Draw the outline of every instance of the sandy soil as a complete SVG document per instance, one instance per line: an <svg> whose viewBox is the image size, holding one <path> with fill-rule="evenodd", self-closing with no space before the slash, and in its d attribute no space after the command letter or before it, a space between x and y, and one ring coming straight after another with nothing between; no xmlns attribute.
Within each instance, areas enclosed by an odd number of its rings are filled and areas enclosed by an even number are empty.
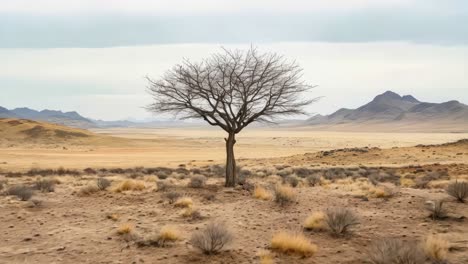
<svg viewBox="0 0 468 264"><path fill-rule="evenodd" d="M259 263L258 252L269 248L272 235L282 230L301 232L319 248L313 257L305 258L272 252L274 263L366 263L370 243L388 237L406 240L422 240L430 234L440 234L451 243L448 261L454 264L468 263L468 239L467 204L458 203L446 194L443 188L454 179L468 179L468 143L439 146L426 146L410 147L419 144L437 144L468 137L464 134L422 134L358 133L269 130L255 129L239 137L237 149L241 164L255 175L247 181L270 188L281 179L278 175L283 167L316 169L333 167L344 168L368 166L384 172L389 169L380 166L392 167L398 177L414 181L436 171L438 177L424 189L390 185L395 195L385 198L367 196L365 190L359 187L360 180L323 181L319 186L309 187L303 178L295 189L296 201L288 206L280 206L274 202L255 199L249 191L241 188L227 189L222 187L222 177L209 177L206 187L196 189L187 187L189 179L181 173L173 172L166 182L172 182L171 190L190 196L203 218L191 220L180 216L184 210L168 203L164 192L156 189L156 175L105 172L98 176L112 180L114 185L108 190L80 196L80 189L96 182L97 175L83 174L76 176L46 176L58 181L54 192L46 193L37 192L33 198L43 202L35 207L31 201L23 202L12 196L0 196L0 263ZM153 166L169 166L174 168L183 163L187 169L203 169L207 166L221 162L224 156L222 136L218 131L188 129L183 131L169 130L110 130L97 132L133 139L134 145L124 148L117 146L70 146L48 147L33 145L2 148L0 154L1 173L0 180L6 181L4 188L18 184L33 184L39 176L5 177L7 171L24 171L32 167L49 168L86 168ZM302 223L310 213L344 206L355 212L360 223L349 236L338 238L332 236L326 231L303 231ZM199 252L189 241L192 233L206 226L211 221L224 221L234 235L234 242L219 255L207 256ZM155 232L164 226L171 225L180 231L181 240L167 247L137 247L132 239L128 241L117 234L117 228L126 223L133 225L135 236L143 236ZM431 220L424 206L426 200L445 199L449 218L442 220ZM140 191L112 192L113 187L130 177L145 183L145 189ZM118 215L115 220L109 219L112 214ZM208 195L214 195L214 200L207 200ZM360 149L328 150L361 147Z"/></svg>

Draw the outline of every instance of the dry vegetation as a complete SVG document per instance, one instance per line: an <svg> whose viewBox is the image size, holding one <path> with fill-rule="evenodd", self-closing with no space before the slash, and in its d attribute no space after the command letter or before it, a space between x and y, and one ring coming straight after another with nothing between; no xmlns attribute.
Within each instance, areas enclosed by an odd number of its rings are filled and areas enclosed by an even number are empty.
<svg viewBox="0 0 468 264"><path fill-rule="evenodd" d="M313 153L279 159L240 160L239 174L243 175L238 186L234 188L222 188L224 167L214 162L191 162L170 167L86 168L33 169L0 172L0 220L4 223L0 229L2 236L0 243L0 263L75 263L88 259L96 263L109 263L115 260L124 263L298 263L392 264L396 263L435 264L447 263L460 264L468 262L468 249L465 236L468 232L466 197L466 182L468 178L468 143L458 145L422 146L412 148L383 150L371 149L352 149ZM391 151L404 155L435 156L444 154L446 158L463 156L466 161L457 163L431 162L400 165L370 165L365 161L379 159L381 155L392 161Z"/></svg>

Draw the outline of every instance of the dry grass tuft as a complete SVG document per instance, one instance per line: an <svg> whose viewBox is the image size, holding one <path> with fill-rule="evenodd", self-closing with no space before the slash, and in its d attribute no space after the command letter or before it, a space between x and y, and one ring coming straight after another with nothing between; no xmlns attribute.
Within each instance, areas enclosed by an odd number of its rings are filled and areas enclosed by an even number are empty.
<svg viewBox="0 0 468 264"><path fill-rule="evenodd" d="M182 216L186 218L197 219L203 218L199 210L192 207L188 207L183 211Z"/></svg>
<svg viewBox="0 0 468 264"><path fill-rule="evenodd" d="M111 181L105 178L98 178L97 181L97 187L100 188L98 189L103 191L105 190L111 185Z"/></svg>
<svg viewBox="0 0 468 264"><path fill-rule="evenodd" d="M274 235L271 242L271 248L277 251L288 254L294 254L306 257L314 255L317 251L317 246L311 243L303 234L299 233L290 233L283 231Z"/></svg>
<svg viewBox="0 0 468 264"><path fill-rule="evenodd" d="M120 216L119 215L114 213L115 214L110 214L106 215L106 218L111 220L115 221L119 220Z"/></svg>
<svg viewBox="0 0 468 264"><path fill-rule="evenodd" d="M283 185L277 184L274 190L275 198L275 202L281 205L286 205L286 204L294 202L296 197L296 193L294 189L292 187L285 185Z"/></svg>
<svg viewBox="0 0 468 264"><path fill-rule="evenodd" d="M425 263L425 257L421 249L417 243L403 241L398 239L379 239L371 245L367 255L369 262L373 264L420 264Z"/></svg>
<svg viewBox="0 0 468 264"><path fill-rule="evenodd" d="M95 185L88 185L83 187L78 191L78 194L81 196L88 196L99 191L99 188Z"/></svg>
<svg viewBox="0 0 468 264"><path fill-rule="evenodd" d="M227 245L234 239L231 233L223 223L212 222L207 225L206 228L193 234L190 241L193 246L199 248L205 254L209 255L218 253Z"/></svg>
<svg viewBox="0 0 468 264"><path fill-rule="evenodd" d="M180 234L178 230L175 227L171 226L164 226L160 231L158 236L160 243L161 246L163 246L169 242L174 242L178 240L180 240Z"/></svg>
<svg viewBox="0 0 468 264"><path fill-rule="evenodd" d="M174 204L177 207L183 207L188 208L193 206L193 200L189 197L181 197L176 200Z"/></svg>
<svg viewBox="0 0 468 264"><path fill-rule="evenodd" d="M117 230L117 234L122 235L124 235L132 233L134 229L134 227L133 225L129 223L125 223L125 224L120 225Z"/></svg>
<svg viewBox="0 0 468 264"><path fill-rule="evenodd" d="M449 242L441 237L440 236L436 236L430 235L424 240L423 244L423 248L426 255L428 257L435 263L445 263L450 246Z"/></svg>
<svg viewBox="0 0 468 264"><path fill-rule="evenodd" d="M468 182L460 181L456 181L453 183L449 184L446 190L448 194L457 199L457 201L461 202L461 203L465 202L465 201L468 196Z"/></svg>
<svg viewBox="0 0 468 264"><path fill-rule="evenodd" d="M351 210L344 208L338 208L332 209L327 211L326 216L326 222L328 227L333 234L338 236L347 234L350 230L350 228L354 226L359 224L358 218Z"/></svg>
<svg viewBox="0 0 468 264"><path fill-rule="evenodd" d="M262 250L258 252L257 254L258 258L259 256L260 264L273 264L274 262L273 257L270 251L266 250Z"/></svg>
<svg viewBox="0 0 468 264"><path fill-rule="evenodd" d="M253 193L253 196L258 199L265 200L270 200L272 199L272 195L268 190L263 187L259 186L256 186Z"/></svg>
<svg viewBox="0 0 468 264"><path fill-rule="evenodd" d="M425 208L430 212L430 216L433 220L442 219L446 218L446 211L443 206L444 204L444 200L436 200L434 201L426 201L425 204Z"/></svg>
<svg viewBox="0 0 468 264"><path fill-rule="evenodd" d="M113 191L119 193L125 191L140 191L146 188L145 183L144 181L128 179L129 180L125 180L117 185L114 189Z"/></svg>
<svg viewBox="0 0 468 264"><path fill-rule="evenodd" d="M326 225L325 218L326 220L326 216L325 213L321 212L315 212L306 218L306 219L304 223L304 228L308 230L321 230L325 229Z"/></svg>

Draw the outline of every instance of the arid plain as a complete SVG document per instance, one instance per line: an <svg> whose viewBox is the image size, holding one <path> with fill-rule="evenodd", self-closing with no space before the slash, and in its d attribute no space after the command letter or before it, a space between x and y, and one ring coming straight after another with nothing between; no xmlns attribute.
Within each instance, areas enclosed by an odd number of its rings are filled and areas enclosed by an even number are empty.
<svg viewBox="0 0 468 264"><path fill-rule="evenodd" d="M446 193L445 189L456 180L468 180L468 140L468 133L403 133L315 131L308 128L292 127L249 128L237 138L236 155L243 184L233 189L223 187L224 135L222 131L201 127L150 129L118 129L78 130L27 121L2 120L3 139L0 143L0 179L4 195L0 196L0 235L0 263L371 263L373 243L387 238L420 245L425 263L468 263L468 207ZM223 222L231 234L232 242L215 255L205 255L195 246L191 237L212 222ZM352 210L356 220L346 233L335 234L320 216L338 208ZM314 247L298 252L280 247L271 240L282 231L298 235L312 243ZM23 201L8 193L8 189L17 185L37 186L31 199ZM288 201L280 202L275 197L279 184L293 191ZM443 200L443 214L437 215L430 205ZM153 243L149 237L160 237L166 230L167 243ZM20 137L14 130L20 126L35 130ZM109 180L110 187L99 190L99 178ZM52 189L45 188L37 182L53 182ZM314 224L309 223L312 215L316 215Z"/></svg>

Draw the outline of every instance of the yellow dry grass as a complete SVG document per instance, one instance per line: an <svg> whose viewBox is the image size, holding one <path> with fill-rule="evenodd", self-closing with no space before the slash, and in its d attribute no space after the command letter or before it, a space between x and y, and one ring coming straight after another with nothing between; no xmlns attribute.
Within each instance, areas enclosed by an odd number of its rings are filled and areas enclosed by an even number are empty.
<svg viewBox="0 0 468 264"><path fill-rule="evenodd" d="M178 199L177 199L175 203L174 202L174 206L178 207L182 207L189 208L193 206L193 200L189 197L182 197Z"/></svg>
<svg viewBox="0 0 468 264"><path fill-rule="evenodd" d="M450 245L449 242L440 236L435 236L431 235L427 237L423 243L423 247L425 252L428 257L437 262L441 262L445 260L446 260Z"/></svg>
<svg viewBox="0 0 468 264"><path fill-rule="evenodd" d="M260 186L256 186L254 190L253 196L258 199L265 200L271 200L272 198L272 194L267 190L264 187Z"/></svg>
<svg viewBox="0 0 468 264"><path fill-rule="evenodd" d="M133 232L134 227L133 225L129 223L125 223L125 224L120 225L117 230L117 234L122 235L129 234Z"/></svg>
<svg viewBox="0 0 468 264"><path fill-rule="evenodd" d="M303 234L299 233L291 233L283 231L274 235L271 242L271 248L282 253L290 254L294 254L306 257L314 255L317 251L317 246L309 241Z"/></svg>
<svg viewBox="0 0 468 264"><path fill-rule="evenodd" d="M291 187L287 185L279 184L275 186L275 199L281 201L294 201L296 197L296 191Z"/></svg>
<svg viewBox="0 0 468 264"><path fill-rule="evenodd" d="M95 185L90 184L90 185L85 186L81 188L78 192L79 196L86 196L90 195L99 191L99 188Z"/></svg>
<svg viewBox="0 0 468 264"><path fill-rule="evenodd" d="M315 212L306 218L306 219L304 223L304 228L310 230L323 230L325 227L325 214L322 212Z"/></svg>
<svg viewBox="0 0 468 264"><path fill-rule="evenodd" d="M258 258L259 256L260 264L273 264L274 262L273 257L270 251L266 250L262 250L258 252L257 254Z"/></svg>
<svg viewBox="0 0 468 264"><path fill-rule="evenodd" d="M140 191L146 188L145 183L145 182L138 180L134 180L128 179L119 183L113 190L114 192L133 191Z"/></svg>
<svg viewBox="0 0 468 264"><path fill-rule="evenodd" d="M180 239L180 233L175 227L171 226L164 226L160 231L158 236L160 240L167 242L171 242L176 241Z"/></svg>

